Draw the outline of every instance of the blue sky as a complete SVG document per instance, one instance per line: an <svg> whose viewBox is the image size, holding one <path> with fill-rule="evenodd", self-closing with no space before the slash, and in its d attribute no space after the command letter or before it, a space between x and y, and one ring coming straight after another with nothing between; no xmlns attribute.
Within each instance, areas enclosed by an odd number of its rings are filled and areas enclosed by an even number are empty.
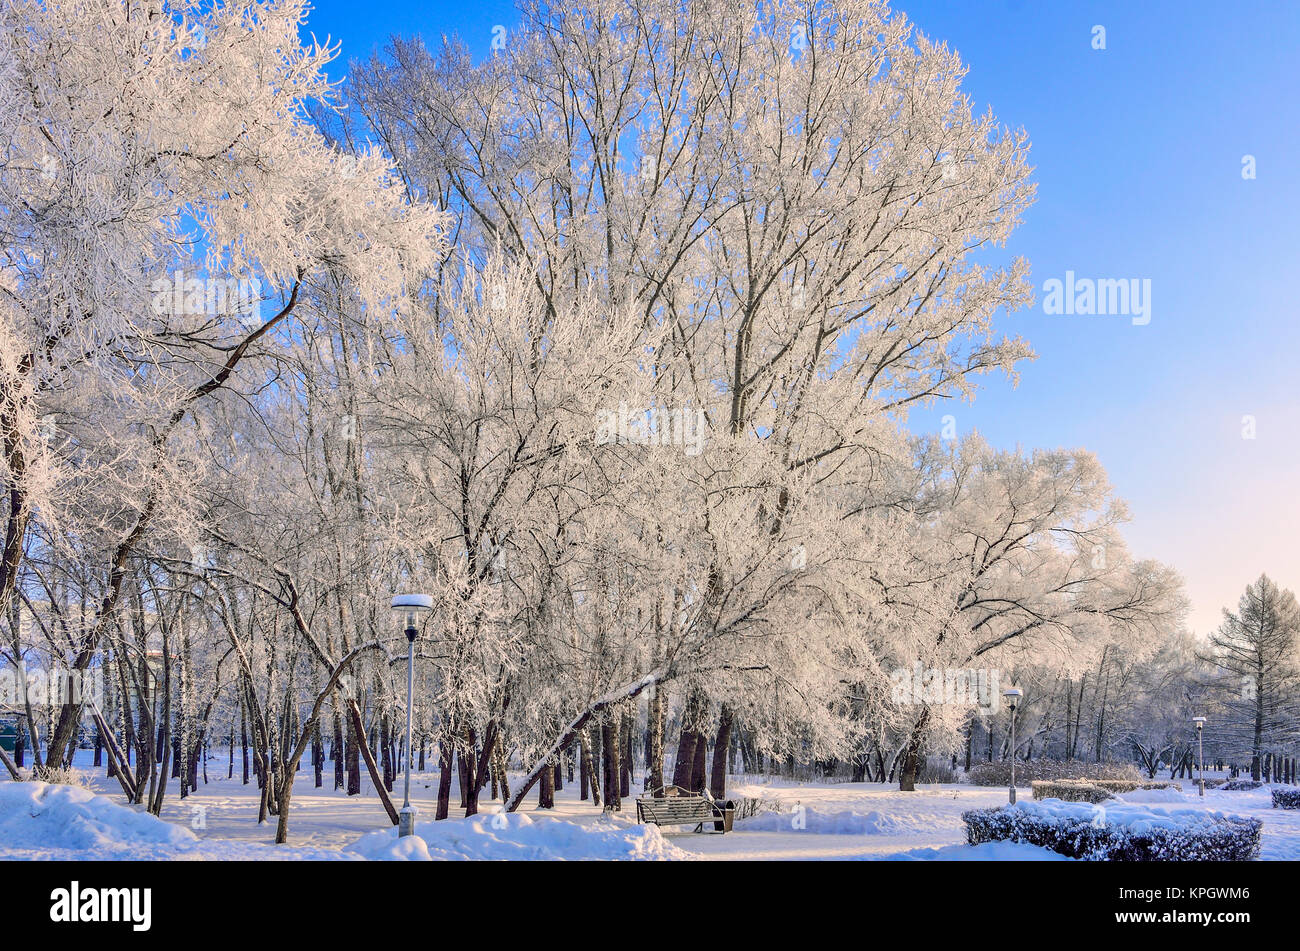
<svg viewBox="0 0 1300 951"><path fill-rule="evenodd" d="M1167 560L1184 574L1192 604L1190 627L1205 634L1251 579L1266 571L1285 587L1300 588L1300 390L1296 381L1300 268L1300 6L1291 2L1063 2L1059 0L901 0L895 3L924 32L958 50L970 69L965 88L981 109L989 104L1003 123L1028 130L1039 197L1008 249L1029 259L1039 300L1035 308L1002 318L1003 327L1028 339L1040 356L1023 367L1018 389L991 377L973 405L946 406L912 414L912 428L938 430L943 414L954 415L959 433L975 429L1000 447L1085 447L1097 454L1133 514L1127 535L1135 554ZM347 59L366 57L391 34L459 34L477 54L487 55L494 25L515 23L513 3L394 0L317 0L306 30L343 43L331 74L345 76ZM1151 280L1151 320L1143 327L1121 316L1053 316L1042 310L1043 283L1070 271L1080 278ZM1256 178L1242 179L1245 155L1254 156ZM1105 27L1105 50L1092 48L1095 26ZM1243 438L1244 417L1253 417L1254 439Z"/></svg>

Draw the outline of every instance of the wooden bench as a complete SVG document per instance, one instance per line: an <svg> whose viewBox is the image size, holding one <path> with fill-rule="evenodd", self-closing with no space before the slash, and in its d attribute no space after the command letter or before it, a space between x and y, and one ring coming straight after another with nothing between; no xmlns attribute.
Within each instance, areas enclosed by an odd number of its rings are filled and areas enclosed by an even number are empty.
<svg viewBox="0 0 1300 951"><path fill-rule="evenodd" d="M686 825L695 824L695 833L703 832L706 823L713 823L713 832L722 833L729 831L728 811L730 802L719 802L709 797L694 794L675 786L662 787L654 794L636 800L638 822L643 824L668 825Z"/></svg>

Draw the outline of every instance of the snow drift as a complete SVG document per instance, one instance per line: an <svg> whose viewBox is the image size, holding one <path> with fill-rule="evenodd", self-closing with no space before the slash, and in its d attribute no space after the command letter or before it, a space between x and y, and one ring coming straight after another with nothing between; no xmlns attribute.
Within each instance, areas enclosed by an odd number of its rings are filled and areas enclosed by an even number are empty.
<svg viewBox="0 0 1300 951"><path fill-rule="evenodd" d="M399 840L395 827L369 833L347 847L347 851L372 860L629 860L687 859L693 856L668 842L656 826L625 825L605 818L589 824L580 824L557 818L534 819L526 814L493 812L468 818L417 823L415 836Z"/></svg>
<svg viewBox="0 0 1300 951"><path fill-rule="evenodd" d="M161 858L194 846L198 841L192 832L78 787L32 781L0 783L0 841L8 857L102 859Z"/></svg>
<svg viewBox="0 0 1300 951"><path fill-rule="evenodd" d="M997 841L973 845L957 845L938 848L920 848L874 858L885 861L1074 861L1069 857L1039 846L1010 841Z"/></svg>
<svg viewBox="0 0 1300 951"><path fill-rule="evenodd" d="M816 834L866 835L871 834L895 834L910 831L913 825L909 818L887 815L875 809L864 813L851 810L831 810L807 806L802 809L764 812L736 823L737 830L778 832L801 831Z"/></svg>

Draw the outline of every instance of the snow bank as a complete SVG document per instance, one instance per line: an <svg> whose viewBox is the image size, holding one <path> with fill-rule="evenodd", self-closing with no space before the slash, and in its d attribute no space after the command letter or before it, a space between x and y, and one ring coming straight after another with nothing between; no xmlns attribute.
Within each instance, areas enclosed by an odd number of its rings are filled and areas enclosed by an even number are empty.
<svg viewBox="0 0 1300 951"><path fill-rule="evenodd" d="M894 834L910 831L914 823L874 810L863 813L850 810L830 810L807 806L764 813L736 822L735 829L743 831L765 831L776 832L803 831L815 834L840 834L849 835Z"/></svg>
<svg viewBox="0 0 1300 951"><path fill-rule="evenodd" d="M973 845L957 845L938 848L922 848L878 857L885 861L1075 861L1070 858L1045 848L1018 842L1000 841Z"/></svg>
<svg viewBox="0 0 1300 951"><path fill-rule="evenodd" d="M78 787L32 781L0 783L0 847L7 853L30 853L29 857L55 858L74 851L77 858L146 858L195 846L197 840L192 832Z"/></svg>
<svg viewBox="0 0 1300 951"><path fill-rule="evenodd" d="M375 860L659 860L692 858L690 854L668 842L656 826L627 825L606 818L584 825L557 818L533 818L526 814L493 812L472 817L416 823L416 835L399 841L396 828L369 833L347 847L347 851Z"/></svg>
<svg viewBox="0 0 1300 951"><path fill-rule="evenodd" d="M378 832L370 833L353 843L347 850L368 860L379 861L431 861L432 857L424 839L418 835L397 838L392 830L385 830Z"/></svg>

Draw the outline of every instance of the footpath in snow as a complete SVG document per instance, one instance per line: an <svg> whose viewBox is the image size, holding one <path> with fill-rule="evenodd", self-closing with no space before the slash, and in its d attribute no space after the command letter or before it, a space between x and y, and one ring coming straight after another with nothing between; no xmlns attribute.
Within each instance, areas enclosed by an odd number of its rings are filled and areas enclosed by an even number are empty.
<svg viewBox="0 0 1300 951"><path fill-rule="evenodd" d="M797 783L783 780L736 777L728 793L758 812L736 822L735 831L725 835L695 834L687 827L654 828L635 824L635 804L625 800L623 813L608 815L579 800L572 785L557 793L556 809L539 811L532 802L513 815L503 814L499 803L484 801L481 815L433 823L435 778L427 773L416 778L413 798L420 815L415 838L399 842L373 792L352 798L330 789L316 789L305 771L297 783L290 816L290 846L274 845L274 823L256 824L257 787L234 780L217 779L184 800L169 796L161 820L122 804L122 796L99 776L90 781L96 791L37 783L0 782L0 859L306 860L553 859L590 860L803 860L830 859L951 860L1062 859L1038 848L1004 843L967 847L961 814L968 809L996 807L1006 802L1005 789L954 784L925 786L910 794L872 784ZM1262 859L1300 859L1300 813L1273 809L1267 786L1253 791L1196 793L1167 790L1133 792L1106 806L1115 813L1158 806L1160 812L1253 816L1263 820Z"/></svg>

